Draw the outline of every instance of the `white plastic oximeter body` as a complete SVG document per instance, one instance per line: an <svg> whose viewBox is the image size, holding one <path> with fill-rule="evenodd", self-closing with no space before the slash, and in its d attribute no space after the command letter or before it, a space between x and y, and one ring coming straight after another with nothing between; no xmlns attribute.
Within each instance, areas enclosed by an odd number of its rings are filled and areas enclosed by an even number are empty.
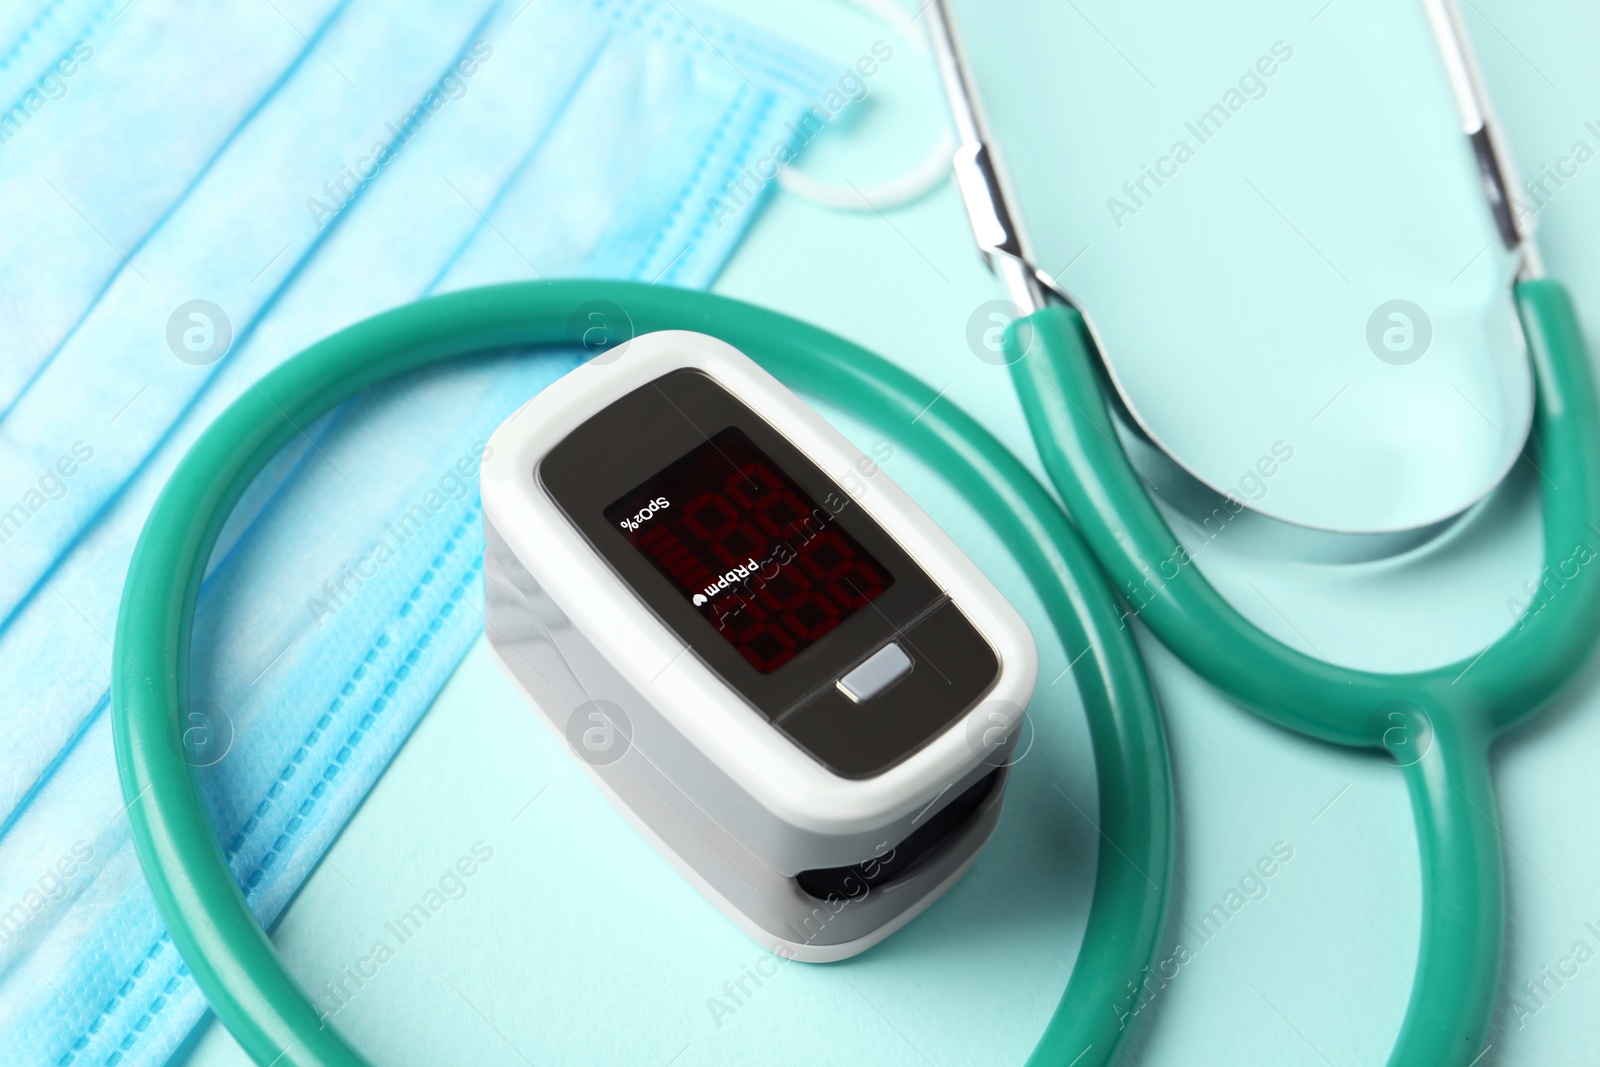
<svg viewBox="0 0 1600 1067"><path fill-rule="evenodd" d="M481 470L486 539L487 634L496 657L636 829L712 902L763 946L795 959L820 962L854 956L908 922L967 871L997 823L1018 725L1037 678L1036 648L1022 619L929 517L825 420L739 351L707 335L674 331L644 335L563 377L510 417L492 436Z"/></svg>

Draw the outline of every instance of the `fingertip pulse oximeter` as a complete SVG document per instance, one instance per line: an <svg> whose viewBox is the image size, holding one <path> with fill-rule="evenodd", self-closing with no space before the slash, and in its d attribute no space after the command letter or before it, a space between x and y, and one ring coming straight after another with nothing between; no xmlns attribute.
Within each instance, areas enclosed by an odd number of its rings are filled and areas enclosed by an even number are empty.
<svg viewBox="0 0 1600 1067"><path fill-rule="evenodd" d="M997 824L1021 717L1037 678L1037 650L1022 619L978 569L905 493L826 421L749 358L722 341L695 332L646 333L570 372L510 417L492 436L480 470L485 528L486 633L495 656L622 814L701 893L764 947L801 961L826 962L858 954L910 921L967 872Z"/></svg>

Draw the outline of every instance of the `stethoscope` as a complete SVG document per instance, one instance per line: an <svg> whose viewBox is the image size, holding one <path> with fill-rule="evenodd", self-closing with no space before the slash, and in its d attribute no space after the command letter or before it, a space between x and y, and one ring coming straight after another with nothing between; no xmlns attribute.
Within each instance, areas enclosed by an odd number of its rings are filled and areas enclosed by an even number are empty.
<svg viewBox="0 0 1600 1067"><path fill-rule="evenodd" d="M1578 571L1567 575L1514 630L1467 660L1420 673L1393 675L1345 669L1306 656L1271 638L1227 603L1197 570L1145 489L1147 463L1136 469L1128 452L1159 464L1164 481L1206 492L1176 460L1152 444L1130 412L1082 308L1030 262L993 164L945 1L937 0L928 11L930 31L959 138L955 171L978 244L1013 300L1026 313L1006 336L1014 379L1045 468L1101 567L1118 590L1139 590L1138 616L1191 669L1257 715L1301 734L1344 746L1388 750L1407 777L1422 856L1424 912L1422 937L1410 1001L1390 1064L1474 1064L1482 1054L1499 968L1504 923L1502 856L1487 754L1492 741L1529 717L1569 680L1590 654L1600 613L1600 589ZM1501 241L1521 262L1513 292L1539 393L1533 438L1543 476L1546 561L1553 565L1599 536L1600 468L1592 457L1599 432L1592 374L1570 300L1560 284L1546 279L1538 252L1513 212L1509 173L1460 14L1452 0L1424 0ZM1282 539L1324 552L1335 538L1348 558L1391 553L1426 541L1452 522L1454 516L1412 530L1336 534L1279 526Z"/></svg>
<svg viewBox="0 0 1600 1067"><path fill-rule="evenodd" d="M956 173L981 246L1024 315L1006 333L1012 375L1045 467L1065 509L989 432L917 379L852 343L789 317L709 294L606 281L523 283L452 293L387 312L337 333L284 363L229 407L191 448L153 508L130 565L117 626L112 695L116 758L136 852L171 936L217 1015L258 1064L365 1064L293 980L238 889L214 833L182 739L194 610L205 568L224 521L254 477L301 426L372 385L424 366L494 347L570 343L567 323L578 306L601 298L626 309L637 332L684 328L710 334L752 354L783 381L897 435L964 493L1022 564L1072 660L1094 747L1102 826L1092 907L1074 972L1030 1062L1088 1066L1114 1060L1127 1018L1105 1006L1130 1003L1157 962L1173 867L1172 785L1164 728L1124 608L1110 589L1154 588L1137 616L1194 671L1262 718L1320 741L1389 753L1406 777L1422 855L1423 922L1415 980L1390 1064L1471 1064L1481 1059L1499 974L1504 913L1502 860L1488 760L1489 745L1542 707L1585 663L1600 625L1600 585L1587 568L1561 577L1515 629L1464 662L1393 676L1338 667L1287 648L1242 617L1197 571L1127 457L1096 341L1080 309L1033 270L989 159L942 0L927 11L961 140ZM1543 481L1546 560L1555 565L1600 535L1600 419L1594 378L1570 300L1560 284L1542 277L1534 247L1517 231L1498 154L1458 19L1445 0L1428 0L1456 87L1504 241L1523 255L1514 294L1539 394L1533 434Z"/></svg>

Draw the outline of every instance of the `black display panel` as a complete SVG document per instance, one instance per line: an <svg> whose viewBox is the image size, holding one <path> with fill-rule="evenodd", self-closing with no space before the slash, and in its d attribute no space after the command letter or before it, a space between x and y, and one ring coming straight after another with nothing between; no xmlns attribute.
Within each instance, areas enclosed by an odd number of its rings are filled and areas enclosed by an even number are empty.
<svg viewBox="0 0 1600 1067"><path fill-rule="evenodd" d="M606 518L663 573L753 668L764 675L776 671L886 591L895 581L885 568L740 429L729 426L604 509Z"/></svg>
<svg viewBox="0 0 1600 1067"><path fill-rule="evenodd" d="M757 413L705 372L686 368L667 373L621 396L572 430L529 473L624 584L718 677L818 761L846 777L869 777L916 751L982 696L999 671L994 652L917 562L860 505L857 496L875 492L876 470L864 461L841 486ZM830 520L820 526L839 538L817 540L808 558L827 576L848 562L855 593L828 597L837 618L812 599L804 633L788 628L794 647L772 647L728 630L758 622L748 604L763 603L759 589L735 590L735 578L700 605L692 599L713 582L671 572L674 560L658 563L643 540L655 527L672 530L700 494L715 492L737 468L765 466L767 495L749 489L746 501L728 500L734 511L761 530L784 532L798 513L820 507ZM853 704L837 690L836 680L892 640L914 660L910 675L864 705ZM718 583L739 563L764 562L728 531L701 518L689 534L674 532L680 546L698 553ZM801 558L807 546L787 540L804 575L816 576ZM730 615L720 632L715 611ZM780 588L769 582L767 589L781 601ZM800 591L783 586L791 601Z"/></svg>

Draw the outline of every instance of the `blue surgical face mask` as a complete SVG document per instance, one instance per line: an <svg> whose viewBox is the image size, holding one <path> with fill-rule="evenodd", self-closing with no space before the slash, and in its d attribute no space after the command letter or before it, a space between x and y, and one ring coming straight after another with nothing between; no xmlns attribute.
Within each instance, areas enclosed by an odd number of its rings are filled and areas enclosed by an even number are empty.
<svg viewBox="0 0 1600 1067"><path fill-rule="evenodd" d="M830 81L825 66L682 1L517 4L300 0L225 12L198 1L144 0L112 19L99 3L42 3L31 45L0 36L0 89L16 70L44 70L78 39L93 50L0 147L0 317L9 323L0 373L0 730L0 1063L156 1064L167 1059L205 1007L164 932L128 841L106 716L113 627L124 569L149 506L186 448L223 407L284 357L350 322L427 294L489 282L581 274L706 285L750 220L764 184L747 176ZM491 354L358 399L303 432L249 491L219 542L198 611L186 739L232 867L262 922L272 922L386 765L480 629L482 536L476 475L486 439L499 420L580 359L579 353ZM0 35L33 24L1 15Z"/></svg>

